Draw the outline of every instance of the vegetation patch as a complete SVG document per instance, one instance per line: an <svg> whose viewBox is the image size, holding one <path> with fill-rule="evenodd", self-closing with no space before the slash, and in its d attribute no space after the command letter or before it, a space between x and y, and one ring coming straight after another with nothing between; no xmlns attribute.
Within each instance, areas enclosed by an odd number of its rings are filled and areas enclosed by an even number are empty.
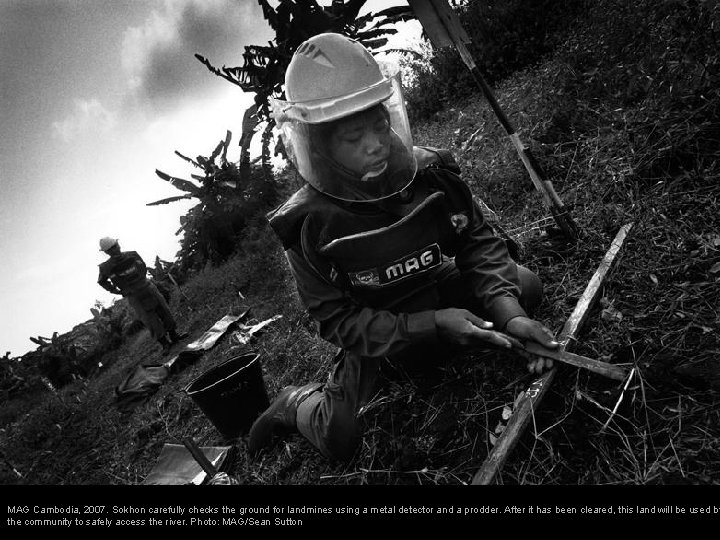
<svg viewBox="0 0 720 540"><path fill-rule="evenodd" d="M478 91L451 101L433 98L444 106L416 117L414 143L452 149L472 190L495 213L502 228L518 246L518 259L544 279L546 300L535 317L559 333L619 228L630 221L635 224L576 343L575 352L626 367L633 377L621 383L561 364L553 385L497 480L506 484L716 484L720 468L720 372L717 365L720 292L719 146L720 142L718 48L720 10L716 3L690 0L624 2L605 0L570 2L570 9L543 32L542 56L494 78L497 99L547 173L582 232L576 244L567 244L556 232L510 142ZM54 390L40 385L31 404L24 394L7 393L3 402L0 482L7 484L139 484L152 468L163 444L192 436L199 445L227 444L183 389L195 376L250 347L260 353L266 386L272 399L285 385L325 380L337 350L318 338L314 324L301 306L280 245L260 215L246 223L236 251L222 263L202 265L171 291L171 306L181 327L196 337L225 314L245 311L259 322L275 315L283 316L244 347L226 338L191 365L171 377L147 402L127 416L115 410L113 390L136 364L161 362L160 352L144 330L124 338L114 351L106 352L98 372ZM532 381L523 362L502 351L487 350L441 359L433 369L410 376L403 367L387 371L383 388L361 413L368 430L353 460L346 464L327 462L299 434L292 435L252 462L248 457L244 438L236 439L226 471L245 484L468 484L490 451L520 395ZM295 185L292 172L276 185L282 201ZM424 110L421 85L409 91L411 109ZM437 58L428 64L428 74L440 74Z"/></svg>

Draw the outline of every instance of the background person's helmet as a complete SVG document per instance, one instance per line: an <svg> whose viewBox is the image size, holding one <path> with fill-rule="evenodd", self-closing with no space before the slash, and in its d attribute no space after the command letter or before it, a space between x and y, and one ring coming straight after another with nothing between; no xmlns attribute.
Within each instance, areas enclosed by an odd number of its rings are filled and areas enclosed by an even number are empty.
<svg viewBox="0 0 720 540"><path fill-rule="evenodd" d="M117 239L109 237L105 237L99 240L100 251L106 251L113 247L113 246L117 245L118 241Z"/></svg>
<svg viewBox="0 0 720 540"><path fill-rule="evenodd" d="M412 139L397 68L379 63L361 43L340 34L324 33L310 38L298 47L286 71L285 86L287 101L271 98L272 114L280 131L283 142L294 165L306 181L321 192L340 199L354 201L371 201L388 197L402 190L412 181L417 169L412 149ZM371 180L362 180L330 158L319 134L332 122L372 108L379 105L387 111L392 134L391 155L386 172Z"/></svg>

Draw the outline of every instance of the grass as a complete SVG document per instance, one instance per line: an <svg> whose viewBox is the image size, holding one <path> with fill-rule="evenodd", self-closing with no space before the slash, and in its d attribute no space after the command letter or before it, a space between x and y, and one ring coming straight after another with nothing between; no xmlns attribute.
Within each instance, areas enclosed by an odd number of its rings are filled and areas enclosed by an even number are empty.
<svg viewBox="0 0 720 540"><path fill-rule="evenodd" d="M547 226L547 214L503 131L480 96L453 105L414 126L415 143L452 149L474 194L496 212L501 223L519 245L521 261L544 279L546 299L536 317L556 332L561 329L619 228L628 221L636 223L576 344L575 352L628 367L633 377L618 383L564 365L497 480L504 484L717 484L720 470L720 372L717 367L720 294L719 151L720 137L717 48L707 45L717 37L718 9L709 4L636 2L632 4L592 1L553 53L537 65L512 75L494 88L498 100L540 162L583 233L575 245L568 245ZM469 484L506 424L508 412L531 381L522 362L502 352L488 351L463 354L429 377L393 376L362 412L368 429L356 455L348 465L325 461L300 435L292 435L253 462L248 458L243 437L236 441L226 470L243 484ZM163 444L191 436L202 446L227 443L182 389L200 373L241 351L228 336L190 366L172 375L142 406L123 416L114 405L114 389L136 364L162 362L157 345L142 331L106 357L103 368L92 380L79 380L55 392L38 392L31 408L11 399L2 426L0 482L7 484L138 484L150 472ZM300 303L279 244L264 223L257 224L234 259L219 267L208 267L174 293L172 306L182 329L197 337L225 314L250 308L249 317L259 321L282 315L250 344L260 354L266 386L271 398L286 384L325 380L336 350L318 338L313 324Z"/></svg>

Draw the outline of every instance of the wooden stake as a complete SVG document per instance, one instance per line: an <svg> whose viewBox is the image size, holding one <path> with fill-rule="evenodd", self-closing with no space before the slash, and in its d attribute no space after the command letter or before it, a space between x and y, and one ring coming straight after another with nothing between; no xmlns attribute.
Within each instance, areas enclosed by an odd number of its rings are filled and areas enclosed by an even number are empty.
<svg viewBox="0 0 720 540"><path fill-rule="evenodd" d="M536 379L524 393L516 407L505 429L496 442L492 450L481 467L473 477L472 485L487 485L493 482L520 438L533 415L554 379L557 368L553 368ZM566 322L558 338L561 352L571 347L587 318L591 308L598 298L604 281L633 224L629 223L623 226L616 235L610 247L590 281L574 310Z"/></svg>
<svg viewBox="0 0 720 540"><path fill-rule="evenodd" d="M202 451L196 444L192 438L188 437L182 440L183 444L188 450L196 461L202 468L209 478L213 478L218 472Z"/></svg>

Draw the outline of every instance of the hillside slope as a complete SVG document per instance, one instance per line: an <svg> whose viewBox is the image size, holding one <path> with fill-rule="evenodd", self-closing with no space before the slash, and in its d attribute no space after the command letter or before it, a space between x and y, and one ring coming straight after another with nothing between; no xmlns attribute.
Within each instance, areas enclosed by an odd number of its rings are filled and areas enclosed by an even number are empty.
<svg viewBox="0 0 720 540"><path fill-rule="evenodd" d="M541 63L501 82L495 90L499 101L546 170L583 233L576 245L569 245L547 228L546 214L520 162L493 115L479 96L457 104L414 126L415 143L452 149L474 193L499 215L500 224L520 246L520 260L543 277L547 298L537 318L559 332L620 226L628 222L636 224L575 347L576 352L635 369L628 387L564 365L530 428L503 469L499 482L509 484L716 484L720 465L720 372L717 365L720 294L720 198L719 41L720 9L712 2L593 2L566 32L562 45ZM369 428L355 459L345 466L325 461L297 434L251 463L243 437L235 441L227 471L246 484L469 484L502 428L504 413L530 382L522 362L502 352L489 351L458 357L428 378L394 377L364 412ZM151 471L163 445L192 437L202 446L227 443L183 389L203 371L245 350L228 336L192 364L171 376L145 403L126 415L115 406L114 390L137 364L163 362L156 346L143 331L105 358L103 372L43 397L30 409L3 426L1 480L5 484L137 484ZM172 306L182 329L197 337L225 314L246 311L258 322L282 314L249 344L260 355L266 387L271 398L286 384L325 380L336 350L318 338L313 324L299 302L280 247L264 223L257 224L236 257L221 267L205 269L174 294Z"/></svg>

